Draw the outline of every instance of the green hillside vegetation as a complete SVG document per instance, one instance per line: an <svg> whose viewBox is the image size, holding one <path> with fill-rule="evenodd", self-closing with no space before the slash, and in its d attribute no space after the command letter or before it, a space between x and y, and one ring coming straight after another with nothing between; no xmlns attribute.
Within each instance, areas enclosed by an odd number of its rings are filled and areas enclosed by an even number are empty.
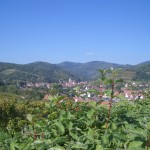
<svg viewBox="0 0 150 150"><path fill-rule="evenodd" d="M65 62L58 64L59 66L73 74L76 75L81 76L79 77L83 80L92 80L98 78L98 74L97 69L110 69L111 67L115 68L120 67L122 67L122 65L111 63L100 61L90 61L92 62L83 63L79 63Z"/></svg>
<svg viewBox="0 0 150 150"><path fill-rule="evenodd" d="M126 81L131 81L134 77L136 73L134 70L127 69L123 71L121 77L123 79Z"/></svg>
<svg viewBox="0 0 150 150"><path fill-rule="evenodd" d="M4 75L10 75L17 71L16 69L6 69L0 72L0 73Z"/></svg>
<svg viewBox="0 0 150 150"><path fill-rule="evenodd" d="M136 71L150 72L150 61L146 61L148 62L144 62L139 64L134 67Z"/></svg>
<svg viewBox="0 0 150 150"><path fill-rule="evenodd" d="M48 89L46 88L34 88L36 87L28 88L20 88L16 85L2 85L4 86L0 86L0 97L6 97L8 99L13 97L14 98L26 100L42 100L47 93L48 93Z"/></svg>
<svg viewBox="0 0 150 150"><path fill-rule="evenodd" d="M12 93L4 92L0 92L0 99L5 99L9 100L12 99L23 100L23 98L19 95Z"/></svg>
<svg viewBox="0 0 150 150"><path fill-rule="evenodd" d="M98 78L98 74L97 69L110 69L112 66L115 70L115 68L122 68L123 70L122 74L120 74L121 78L122 78L127 81L136 80L136 81L143 80L141 81L146 81L150 80L150 61L144 62L137 65L123 65L119 64L111 63L100 61L94 61L85 63L80 63L64 62L59 64L59 66L60 66L71 73L75 75L81 76L80 77L81 79L86 80L96 80L94 79Z"/></svg>
<svg viewBox="0 0 150 150"><path fill-rule="evenodd" d="M134 69L136 73L134 77L133 78L134 80L143 81L149 81L150 79L150 61L146 61L148 62L141 63L135 66Z"/></svg>
<svg viewBox="0 0 150 150"><path fill-rule="evenodd" d="M98 78L98 74L97 69L110 69L111 67L116 68L122 68L123 72L120 77L126 80L146 81L150 80L150 63L149 61L136 65L124 65L99 61L93 61L85 63L65 62L58 64L51 64L46 62L42 62L38 61L38 62L31 63L23 65L18 64L6 63L0 63L0 79L12 82L22 81L29 82L48 82L52 83L57 82L60 80L68 80L69 78L74 79L77 81L87 81L94 80Z"/></svg>
<svg viewBox="0 0 150 150"><path fill-rule="evenodd" d="M32 63L24 65L19 65L8 63L0 63L0 76L1 80L6 80L13 81L13 82L17 80L21 81L32 82L57 82L61 79L62 80L68 80L69 78L76 79L73 75L69 74L68 72L57 66L56 65L43 62L34 62L36 63Z"/></svg>

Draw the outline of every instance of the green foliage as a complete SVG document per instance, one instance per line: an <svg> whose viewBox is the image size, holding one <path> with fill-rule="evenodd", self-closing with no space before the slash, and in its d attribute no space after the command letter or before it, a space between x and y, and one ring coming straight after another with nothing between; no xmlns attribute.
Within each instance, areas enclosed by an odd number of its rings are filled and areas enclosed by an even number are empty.
<svg viewBox="0 0 150 150"><path fill-rule="evenodd" d="M28 64L24 65L21 65L9 63L0 63L0 76L1 80L3 80L8 81L12 83L18 81L35 82L50 82L52 83L57 82L61 79L64 80L68 80L69 78L76 79L75 77L66 71L63 70L63 69L56 65L44 62L35 62L33 63Z"/></svg>
<svg viewBox="0 0 150 150"><path fill-rule="evenodd" d="M94 79L98 78L99 74L97 71L97 69L108 69L112 67L116 68L119 67L124 67L122 68L126 67L122 65L122 66L117 64L111 63L100 61L93 61L85 63L81 63L65 62L61 63L58 65L72 74L76 75L78 77L82 80L96 80Z"/></svg>
<svg viewBox="0 0 150 150"><path fill-rule="evenodd" d="M150 99L139 100L135 101L126 101L122 100L117 103L109 103L113 105L106 107L94 101L86 102L75 102L69 99L64 100L64 96L55 95L50 97L51 101L18 101L17 99L13 99L13 97L6 98L4 97L0 97L0 149L5 150L5 149L20 150L85 150L110 150L119 149L132 150L136 149L142 150L150 148ZM108 91L103 92L109 94L111 101L114 96L114 92L115 85L123 81L117 78L117 74L116 70L112 70L104 71L101 70L101 82L105 83L108 87ZM59 85L54 85L54 87L59 89Z"/></svg>
<svg viewBox="0 0 150 150"><path fill-rule="evenodd" d="M49 92L50 92L51 95L56 95L62 93L63 93L63 86L61 84L55 83L51 85L53 86L52 87Z"/></svg>
<svg viewBox="0 0 150 150"><path fill-rule="evenodd" d="M30 88L18 88L17 86L11 85L3 85L5 86L0 86L0 95L4 95L4 92L6 97L11 94L12 95L14 95L14 97L19 97L26 100L42 100L48 91L48 89L46 88L34 88L36 87Z"/></svg>
<svg viewBox="0 0 150 150"><path fill-rule="evenodd" d="M146 62L136 65L134 69L135 71L136 72L134 78L133 76L133 80L144 81L149 81L150 79L150 62L148 62L150 61Z"/></svg>
<svg viewBox="0 0 150 150"><path fill-rule="evenodd" d="M144 81L149 81L150 79L150 73L149 75L150 72L147 72L149 73L142 71L144 70L140 71L142 70L139 71L138 70L133 78L133 80Z"/></svg>
<svg viewBox="0 0 150 150"><path fill-rule="evenodd" d="M99 73L97 72L97 68L102 69L108 69L112 67L115 68L122 68L125 70L119 75L125 80L133 80L131 79L138 80L149 80L150 69L150 62L147 62L140 64L132 66L130 65L122 65L111 63L99 61L91 61L93 62L82 63L64 62L56 65L47 63L45 62L36 62L24 65L15 64L9 63L0 63L0 76L1 80L6 80L10 82L13 82L19 80L19 81L38 82L58 82L60 78L64 80L70 78L78 80L94 80L98 78Z"/></svg>
<svg viewBox="0 0 150 150"><path fill-rule="evenodd" d="M3 100L1 100L1 114L5 114L5 119L3 118L0 119L6 126L1 126L0 139L0 149L35 149L39 150L54 149L66 149L70 150L81 149L101 150L110 149L145 149L149 140L148 138L150 134L150 99L144 99L146 100L132 102L122 101L113 105L112 110L111 117L109 123L108 128L106 128L107 115L108 109L98 103L94 102L89 102L75 103L70 100L61 101L35 102L30 102L26 103L22 101L21 103L16 101L7 101L7 103ZM16 121L15 118L19 118Z"/></svg>

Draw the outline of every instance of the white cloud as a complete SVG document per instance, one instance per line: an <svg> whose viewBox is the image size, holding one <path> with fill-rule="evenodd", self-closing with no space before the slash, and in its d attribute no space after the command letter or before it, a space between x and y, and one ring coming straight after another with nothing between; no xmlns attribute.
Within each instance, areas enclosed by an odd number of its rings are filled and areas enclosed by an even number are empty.
<svg viewBox="0 0 150 150"><path fill-rule="evenodd" d="M93 54L93 52L86 52L87 57L88 56L92 56Z"/></svg>

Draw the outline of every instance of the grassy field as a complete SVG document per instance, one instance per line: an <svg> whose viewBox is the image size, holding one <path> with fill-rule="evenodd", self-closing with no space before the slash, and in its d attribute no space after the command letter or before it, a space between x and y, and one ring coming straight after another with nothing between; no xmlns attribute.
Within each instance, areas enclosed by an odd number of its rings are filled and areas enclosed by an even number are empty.
<svg viewBox="0 0 150 150"><path fill-rule="evenodd" d="M15 69L8 69L4 70L0 72L1 74L8 75L12 74L18 70Z"/></svg>

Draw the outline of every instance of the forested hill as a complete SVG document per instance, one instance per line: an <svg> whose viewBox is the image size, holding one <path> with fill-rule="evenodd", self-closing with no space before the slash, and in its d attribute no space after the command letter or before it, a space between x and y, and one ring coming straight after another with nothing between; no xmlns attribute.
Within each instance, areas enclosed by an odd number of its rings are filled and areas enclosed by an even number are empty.
<svg viewBox="0 0 150 150"><path fill-rule="evenodd" d="M123 71L122 78L129 80L150 80L150 61L145 62L135 65L124 65L106 62L100 61L93 61L85 63L65 62L63 62L59 64L51 64L46 62L42 62L38 61L38 62L31 63L23 65L19 64L7 63L1 62L0 65L0 80L5 80L14 81L18 80L22 81L35 82L48 82L52 83L53 82L57 82L60 80L68 80L69 78L77 80L93 80L97 78L99 74L100 73L96 70L99 69L110 69L111 67L116 68L123 68Z"/></svg>
<svg viewBox="0 0 150 150"><path fill-rule="evenodd" d="M143 62L139 64L135 65L130 65L128 64L124 65L120 64L112 63L101 61L93 61L85 63L81 63L67 62L68 61L57 64L64 69L68 71L72 74L80 76L81 79L86 80L92 80L97 78L99 74L100 73L96 70L99 69L110 69L111 67L116 68L123 68L123 70L121 78L125 79L126 80L134 80L145 81L150 80L150 61Z"/></svg>
<svg viewBox="0 0 150 150"><path fill-rule="evenodd" d="M80 78L84 80L92 80L97 78L99 74L98 69L110 69L111 67L116 68L122 68L127 69L125 68L130 68L133 66L131 65L124 65L113 63L106 62L102 61L90 61L92 62L82 63L67 62L63 62L57 65L59 66L75 75L80 75Z"/></svg>
<svg viewBox="0 0 150 150"><path fill-rule="evenodd" d="M150 79L150 61L146 61L146 62L141 63L135 66L134 66L133 70L134 69L136 73L133 79L136 80L142 80L149 81Z"/></svg>
<svg viewBox="0 0 150 150"><path fill-rule="evenodd" d="M32 82L57 82L61 79L62 80L67 80L70 78L77 80L79 80L78 79L60 67L54 64L52 64L45 62L36 62L23 65L18 64L6 63L2 63L1 61L0 66L0 79L3 80L16 81L16 80Z"/></svg>

